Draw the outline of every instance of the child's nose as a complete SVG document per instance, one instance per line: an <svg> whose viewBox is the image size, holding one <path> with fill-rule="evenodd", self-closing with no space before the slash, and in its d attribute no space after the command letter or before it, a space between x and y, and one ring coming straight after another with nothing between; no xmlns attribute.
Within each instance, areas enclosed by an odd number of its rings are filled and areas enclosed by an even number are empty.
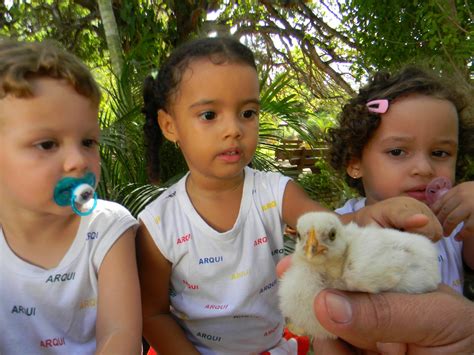
<svg viewBox="0 0 474 355"><path fill-rule="evenodd" d="M242 124L240 120L240 117L230 117L226 120L225 129L225 137L228 138L228 137L235 138L240 138L242 135L243 130L242 129Z"/></svg>
<svg viewBox="0 0 474 355"><path fill-rule="evenodd" d="M71 147L65 151L64 164L64 170L67 172L72 172L77 171L81 172L87 169L87 160L86 153L79 147Z"/></svg>
<svg viewBox="0 0 474 355"><path fill-rule="evenodd" d="M428 176L433 176L434 172L434 169L431 157L429 157L424 155L420 155L414 160L413 169L412 167L413 174L417 175Z"/></svg>

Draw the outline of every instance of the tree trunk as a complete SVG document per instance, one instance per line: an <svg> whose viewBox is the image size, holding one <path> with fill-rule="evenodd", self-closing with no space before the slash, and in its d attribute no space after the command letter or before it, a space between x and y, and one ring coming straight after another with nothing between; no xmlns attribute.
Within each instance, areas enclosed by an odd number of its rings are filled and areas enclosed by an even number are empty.
<svg viewBox="0 0 474 355"><path fill-rule="evenodd" d="M112 0L98 0L99 9L105 34L106 40L110 55L113 73L118 77L120 77L122 69L123 63L122 50L120 38L112 6Z"/></svg>

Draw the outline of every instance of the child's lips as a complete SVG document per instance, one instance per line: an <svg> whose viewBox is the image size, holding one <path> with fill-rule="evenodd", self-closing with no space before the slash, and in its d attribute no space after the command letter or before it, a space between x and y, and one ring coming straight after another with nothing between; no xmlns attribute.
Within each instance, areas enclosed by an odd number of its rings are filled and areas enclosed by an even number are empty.
<svg viewBox="0 0 474 355"><path fill-rule="evenodd" d="M221 155L236 155L240 154L240 149L235 147L231 148L229 148L225 150L218 154Z"/></svg>
<svg viewBox="0 0 474 355"><path fill-rule="evenodd" d="M228 149L219 154L218 157L227 162L235 162L239 160L240 160L241 156L240 150L238 149L233 149Z"/></svg>
<svg viewBox="0 0 474 355"><path fill-rule="evenodd" d="M231 150L221 153L221 155L235 155L239 154L238 150Z"/></svg>
<svg viewBox="0 0 474 355"><path fill-rule="evenodd" d="M407 191L406 190L406 195L407 195L420 201L425 201L426 199L425 192L426 186L418 186L416 187L411 189Z"/></svg>

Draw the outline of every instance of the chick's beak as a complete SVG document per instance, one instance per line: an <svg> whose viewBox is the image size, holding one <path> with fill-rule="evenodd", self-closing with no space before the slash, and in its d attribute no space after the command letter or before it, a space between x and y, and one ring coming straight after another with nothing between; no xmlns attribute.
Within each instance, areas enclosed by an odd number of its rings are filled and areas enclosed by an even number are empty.
<svg viewBox="0 0 474 355"><path fill-rule="evenodd" d="M327 249L324 245L320 245L316 237L316 231L312 227L308 232L308 237L304 246L304 248L305 256L309 259L316 255L324 253Z"/></svg>
<svg viewBox="0 0 474 355"><path fill-rule="evenodd" d="M316 250L316 254L323 254L327 251L327 247L323 245L318 244Z"/></svg>

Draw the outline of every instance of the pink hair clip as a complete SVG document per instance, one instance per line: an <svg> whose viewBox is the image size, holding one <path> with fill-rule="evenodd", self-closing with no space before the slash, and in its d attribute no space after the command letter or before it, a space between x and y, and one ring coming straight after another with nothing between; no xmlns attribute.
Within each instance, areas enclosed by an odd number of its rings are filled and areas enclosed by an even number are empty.
<svg viewBox="0 0 474 355"><path fill-rule="evenodd" d="M386 99L378 99L380 100L376 100L368 101L366 105L369 111L369 112L382 114L387 112L389 105L389 101Z"/></svg>

